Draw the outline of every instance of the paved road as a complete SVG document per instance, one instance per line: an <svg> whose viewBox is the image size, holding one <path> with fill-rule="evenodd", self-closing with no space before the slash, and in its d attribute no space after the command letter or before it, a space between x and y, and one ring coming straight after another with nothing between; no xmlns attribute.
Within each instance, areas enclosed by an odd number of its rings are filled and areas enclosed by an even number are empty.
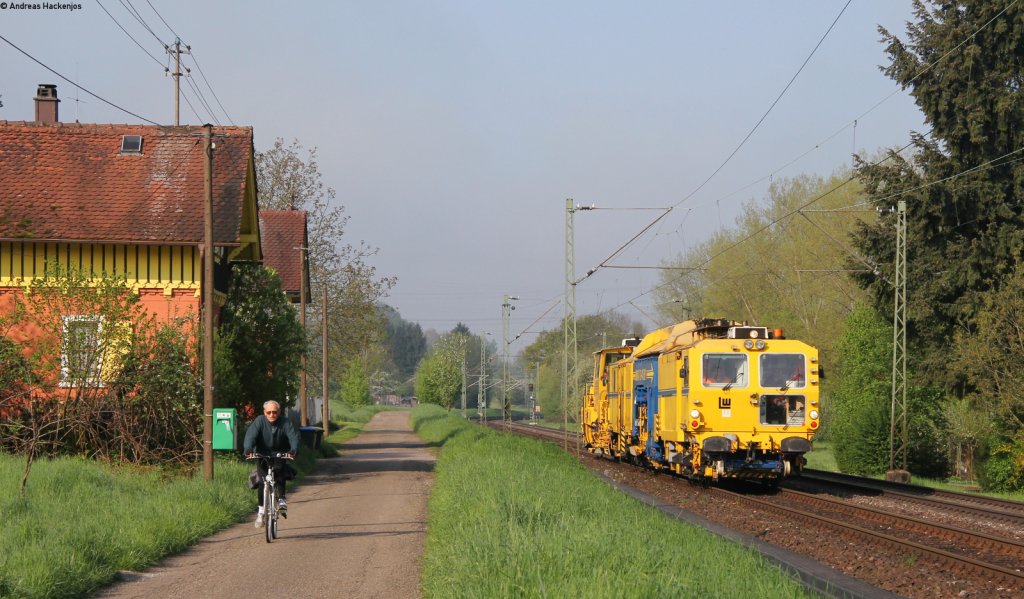
<svg viewBox="0 0 1024 599"><path fill-rule="evenodd" d="M226 599L260 597L319 598L327 597L368 598L419 597L420 560L426 531L426 502L433 479L434 454L410 429L407 412L384 412L377 414L360 435L342 447L343 456L322 461L314 474L306 477L301 486L289 492L289 519L281 521L279 539L267 545L262 529L254 528L251 519L215 534L186 551L109 588L98 596L107 599L170 597L195 597Z"/></svg>

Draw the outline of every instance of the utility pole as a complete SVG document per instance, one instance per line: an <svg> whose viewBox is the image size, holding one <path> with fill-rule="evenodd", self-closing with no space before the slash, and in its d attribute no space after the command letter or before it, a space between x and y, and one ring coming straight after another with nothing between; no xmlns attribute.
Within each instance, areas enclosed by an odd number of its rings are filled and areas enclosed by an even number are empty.
<svg viewBox="0 0 1024 599"><path fill-rule="evenodd" d="M537 397L539 393L540 370L541 366L540 361L536 365L536 374L533 387L533 391L531 394L532 405L531 406L531 424L536 425L537 403Z"/></svg>
<svg viewBox="0 0 1024 599"><path fill-rule="evenodd" d="M480 411L480 424L486 424L486 389L485 385L486 381L486 338L484 334L481 334L481 346L480 369L478 384L478 408Z"/></svg>
<svg viewBox="0 0 1024 599"><path fill-rule="evenodd" d="M213 411L214 407L213 388L214 362L213 358L214 348L213 319L214 301L214 251L213 228L213 160L215 147L212 136L212 125L206 124L204 128L204 151L205 155L204 182L205 195L204 210L204 232L203 253L204 269L202 289L203 293L203 356L204 388L203 411L204 415L203 448L203 465L204 477L208 480L213 480L214 471L212 441L213 435Z"/></svg>
<svg viewBox="0 0 1024 599"><path fill-rule="evenodd" d="M330 413L328 396L329 384L329 372L328 351L329 347L328 338L328 315L327 292L327 285L322 282L322 370L323 392L322 411L323 437L325 440L329 433Z"/></svg>
<svg viewBox="0 0 1024 599"><path fill-rule="evenodd" d="M462 417L466 420L467 400L467 345L468 337L462 336L461 337L462 368L461 405Z"/></svg>
<svg viewBox="0 0 1024 599"><path fill-rule="evenodd" d="M503 299L502 308L503 336L503 359L502 382L502 395L503 419L506 425L511 424L511 399L509 391L509 357L508 353L509 341L509 328L510 312L516 308L510 302L519 299L518 297L505 294Z"/></svg>
<svg viewBox="0 0 1024 599"><path fill-rule="evenodd" d="M886 474L887 480L910 483L910 474L907 468L908 439L907 432L906 367L906 201L900 200L897 205L894 308L893 331L892 388L890 431L890 459L889 470Z"/></svg>
<svg viewBox="0 0 1024 599"><path fill-rule="evenodd" d="M563 416L563 448L568 451L568 420L569 402L578 392L579 385L577 363L577 341L575 287L576 285L574 243L574 212L578 210L592 210L595 206L574 206L573 198L566 198L565 232L565 288L563 324L564 345L563 350L563 381L562 394Z"/></svg>
<svg viewBox="0 0 1024 599"><path fill-rule="evenodd" d="M300 358L300 366L301 370L299 390L300 416L301 426L309 426L307 391L307 365L306 350L308 346L306 323L306 306L307 302L305 281L306 283L307 255L308 247L298 247L300 254L300 325L303 335L303 351Z"/></svg>
<svg viewBox="0 0 1024 599"><path fill-rule="evenodd" d="M175 71L171 74L174 79L175 84L174 109L174 123L177 127L180 123L179 115L180 99L180 77L182 77L180 56L183 54L190 54L190 46L185 46L183 51L180 38L176 38L173 47L169 46L165 46L165 51L169 54L174 54L175 58ZM184 74L187 76L190 72L187 67Z"/></svg>

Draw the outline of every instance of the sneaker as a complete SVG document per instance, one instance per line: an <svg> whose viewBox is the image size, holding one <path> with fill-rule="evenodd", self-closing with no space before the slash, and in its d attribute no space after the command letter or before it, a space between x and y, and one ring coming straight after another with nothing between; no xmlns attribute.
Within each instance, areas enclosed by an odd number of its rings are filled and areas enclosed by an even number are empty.
<svg viewBox="0 0 1024 599"><path fill-rule="evenodd" d="M283 497L278 500L278 507L279 515L287 519L287 512L288 506L286 501Z"/></svg>
<svg viewBox="0 0 1024 599"><path fill-rule="evenodd" d="M256 528L262 528L264 524L264 512L261 510L257 513L254 525Z"/></svg>

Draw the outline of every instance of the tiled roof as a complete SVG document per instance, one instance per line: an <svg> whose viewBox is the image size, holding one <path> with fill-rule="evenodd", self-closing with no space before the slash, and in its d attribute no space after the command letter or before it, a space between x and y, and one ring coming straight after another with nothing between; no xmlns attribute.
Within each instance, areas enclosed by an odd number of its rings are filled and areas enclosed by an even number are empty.
<svg viewBox="0 0 1024 599"><path fill-rule="evenodd" d="M282 285L286 293L296 295L300 294L300 282L302 278L302 253L298 248L307 247L307 212L299 210L261 210L259 214L260 234L264 265L277 271L282 281Z"/></svg>
<svg viewBox="0 0 1024 599"><path fill-rule="evenodd" d="M188 244L201 242L204 235L204 128L62 123L49 124L0 121L0 239L19 239ZM216 245L238 245L250 158L253 152L252 128L214 127L214 236ZM123 135L142 136L141 154L120 154Z"/></svg>

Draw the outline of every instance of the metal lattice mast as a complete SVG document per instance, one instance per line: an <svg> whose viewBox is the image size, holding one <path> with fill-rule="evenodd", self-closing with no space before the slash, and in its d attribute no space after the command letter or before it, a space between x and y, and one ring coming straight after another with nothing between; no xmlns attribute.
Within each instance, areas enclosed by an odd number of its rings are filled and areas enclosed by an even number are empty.
<svg viewBox="0 0 1024 599"><path fill-rule="evenodd" d="M890 431L890 471L907 470L908 439L907 435L906 366L907 357L906 342L906 202L901 200L897 206L894 309L893 326L892 393Z"/></svg>
<svg viewBox="0 0 1024 599"><path fill-rule="evenodd" d="M502 311L503 336L502 373L502 397L503 419L506 425L511 423L511 404L509 366L509 355L508 351L510 342L509 337L510 317L511 311L515 309L511 302L520 299L516 296L511 296L507 294L503 296Z"/></svg>
<svg viewBox="0 0 1024 599"><path fill-rule="evenodd" d="M468 338L462 336L460 344L461 346L462 362L461 366L462 374L461 397L461 406L462 416L465 420L467 416L467 346Z"/></svg>
<svg viewBox="0 0 1024 599"><path fill-rule="evenodd" d="M484 334L480 334L481 342L480 369L478 383L478 408L480 412L480 420L481 424L486 424L486 389L485 385L486 379L486 338Z"/></svg>
<svg viewBox="0 0 1024 599"><path fill-rule="evenodd" d="M577 343L575 291L574 216L573 198L566 198L565 261L565 279L563 321L564 344L563 349L563 383L562 394L563 416L563 441L564 449L568 450L568 415L570 398L576 392L577 374L576 361Z"/></svg>

